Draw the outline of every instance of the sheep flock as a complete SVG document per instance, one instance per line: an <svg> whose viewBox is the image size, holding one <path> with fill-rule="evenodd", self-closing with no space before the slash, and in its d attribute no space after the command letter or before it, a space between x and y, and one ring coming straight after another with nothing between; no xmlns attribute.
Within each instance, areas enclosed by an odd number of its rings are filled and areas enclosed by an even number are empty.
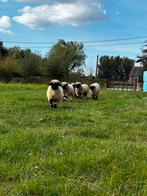
<svg viewBox="0 0 147 196"><path fill-rule="evenodd" d="M57 107L58 102L67 100L70 98L71 102L72 101L74 97L78 99L81 99L85 97L90 97L95 100L97 100L99 96L100 91L100 87L99 83L94 83L89 85L87 84L83 84L80 82L71 83L65 82L60 82L59 80L55 79L54 79L49 82L49 83L47 91L47 98L50 104L52 109L58 108Z"/></svg>

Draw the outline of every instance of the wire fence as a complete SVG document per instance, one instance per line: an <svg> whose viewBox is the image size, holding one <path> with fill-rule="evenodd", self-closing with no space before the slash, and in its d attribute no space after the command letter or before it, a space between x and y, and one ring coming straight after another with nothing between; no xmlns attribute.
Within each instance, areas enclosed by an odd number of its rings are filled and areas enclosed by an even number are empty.
<svg viewBox="0 0 147 196"><path fill-rule="evenodd" d="M113 90L118 90L133 91L142 91L143 89L143 83L135 83L127 81L109 81L108 85L108 89Z"/></svg>

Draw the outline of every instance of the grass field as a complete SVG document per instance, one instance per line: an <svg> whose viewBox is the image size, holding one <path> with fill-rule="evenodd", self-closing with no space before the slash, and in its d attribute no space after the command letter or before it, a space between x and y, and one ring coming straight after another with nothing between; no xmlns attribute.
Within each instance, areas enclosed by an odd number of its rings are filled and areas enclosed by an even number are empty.
<svg viewBox="0 0 147 196"><path fill-rule="evenodd" d="M114 91L102 90L99 101L87 100L75 100L72 102L66 102L60 103L57 110L50 110L46 97L47 86L43 85L2 84L0 84L0 195L41 195L45 196L50 195L63 195L67 196L78 195L102 195L143 196L147 195L147 94L121 91Z"/></svg>

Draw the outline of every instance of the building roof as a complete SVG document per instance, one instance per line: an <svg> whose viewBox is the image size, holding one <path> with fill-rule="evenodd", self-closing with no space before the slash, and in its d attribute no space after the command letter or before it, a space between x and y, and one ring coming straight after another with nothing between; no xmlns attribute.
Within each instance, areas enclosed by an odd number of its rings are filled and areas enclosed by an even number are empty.
<svg viewBox="0 0 147 196"><path fill-rule="evenodd" d="M131 77L139 77L143 72L144 68L140 66L134 66L134 68L133 66L129 75Z"/></svg>

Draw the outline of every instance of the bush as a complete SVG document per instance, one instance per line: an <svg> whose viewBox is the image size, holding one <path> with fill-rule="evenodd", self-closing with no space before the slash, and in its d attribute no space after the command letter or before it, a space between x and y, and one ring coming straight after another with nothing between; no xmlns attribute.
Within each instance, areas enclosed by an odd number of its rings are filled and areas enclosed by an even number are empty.
<svg viewBox="0 0 147 196"><path fill-rule="evenodd" d="M17 64L13 57L12 56L8 56L4 58L1 58L0 61L0 76L7 77L12 77L13 75L13 74L17 73Z"/></svg>

